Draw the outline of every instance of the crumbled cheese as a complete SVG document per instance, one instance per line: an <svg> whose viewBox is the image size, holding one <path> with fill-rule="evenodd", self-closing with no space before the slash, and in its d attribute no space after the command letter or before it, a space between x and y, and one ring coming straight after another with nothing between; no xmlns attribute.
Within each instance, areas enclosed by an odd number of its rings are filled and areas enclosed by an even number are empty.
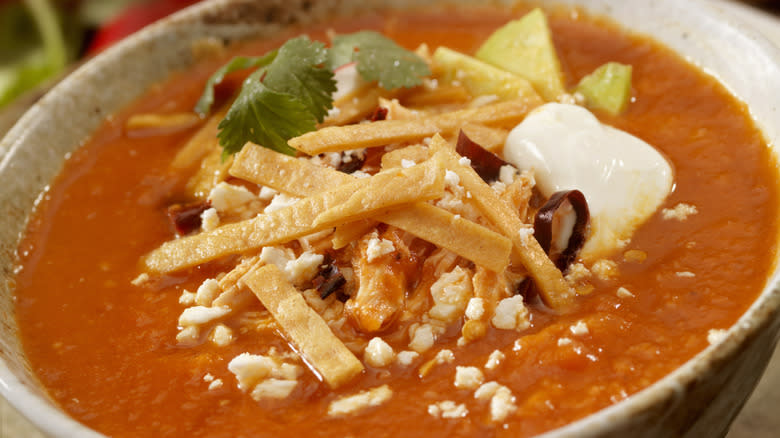
<svg viewBox="0 0 780 438"><path fill-rule="evenodd" d="M460 157L458 161L459 165L464 166L469 166L471 165L471 161L469 158L465 157Z"/></svg>
<svg viewBox="0 0 780 438"><path fill-rule="evenodd" d="M517 338L513 344L512 350L516 352L519 351L521 351L523 346L521 340Z"/></svg>
<svg viewBox="0 0 780 438"><path fill-rule="evenodd" d="M404 168L408 168L413 166L416 164L415 161L407 159L402 159L401 162L401 167Z"/></svg>
<svg viewBox="0 0 780 438"><path fill-rule="evenodd" d="M222 317L228 314L231 309L226 307L216 307L194 306L185 309L179 317L178 325L183 327L190 326L201 325Z"/></svg>
<svg viewBox="0 0 780 438"><path fill-rule="evenodd" d="M454 362L455 358L454 354L451 350L447 349L443 349L438 352L434 358L434 362L437 364L441 364L450 363Z"/></svg>
<svg viewBox="0 0 780 438"><path fill-rule="evenodd" d="M274 264L283 271L289 261L295 258L292 250L284 248L268 246L263 248L260 254L260 261L267 265Z"/></svg>
<svg viewBox="0 0 780 438"><path fill-rule="evenodd" d="M589 331L587 324L583 321L578 321L577 323L569 327L571 333L575 335L576 336L581 336L586 335L590 332Z"/></svg>
<svg viewBox="0 0 780 438"><path fill-rule="evenodd" d="M429 315L433 318L446 322L451 322L462 316L470 298L473 294L472 282L470 273L458 265L453 270L440 276L430 288L430 292L434 302L434 304L429 311Z"/></svg>
<svg viewBox="0 0 780 438"><path fill-rule="evenodd" d="M207 232L212 231L217 228L220 224L220 219L216 208L212 207L205 210L201 213L201 230Z"/></svg>
<svg viewBox="0 0 780 438"><path fill-rule="evenodd" d="M683 203L679 203L674 207L670 209L666 208L662 210L662 217L667 220L674 219L680 221L684 221L690 216L698 213L696 206L688 204Z"/></svg>
<svg viewBox="0 0 780 438"><path fill-rule="evenodd" d="M572 344L573 341L570 338L566 337L562 337L558 339L557 344L559 346L564 346Z"/></svg>
<svg viewBox="0 0 780 438"><path fill-rule="evenodd" d="M457 187L460 182L460 178L459 178L458 174L450 170L446 170L445 175L445 181L449 187Z"/></svg>
<svg viewBox="0 0 780 438"><path fill-rule="evenodd" d="M435 338L431 324L421 324L409 329L411 339L408 347L419 353L423 353L431 348L435 342Z"/></svg>
<svg viewBox="0 0 780 438"><path fill-rule="evenodd" d="M412 351L400 351L396 356L396 360L400 365L405 366L409 366L420 356L418 352Z"/></svg>
<svg viewBox="0 0 780 438"><path fill-rule="evenodd" d="M210 338L213 343L218 346L222 347L228 345L233 342L234 338L233 336L233 332L230 328L223 324L217 324L213 330Z"/></svg>
<svg viewBox="0 0 780 438"><path fill-rule="evenodd" d="M476 390L474 395L477 400L485 400L490 399L490 404L491 420L494 422L502 422L512 413L517 409L515 402L515 398L507 387L496 382L492 381L483 384Z"/></svg>
<svg viewBox="0 0 780 438"><path fill-rule="evenodd" d="M219 283L216 279L207 279L200 285L196 293L195 298L195 304L202 306L211 306L215 298L221 293L221 289Z"/></svg>
<svg viewBox="0 0 780 438"><path fill-rule="evenodd" d="M484 375L477 367L469 366L456 366L456 371L454 383L455 387L459 389L467 389L472 390L478 388L484 381Z"/></svg>
<svg viewBox="0 0 780 438"><path fill-rule="evenodd" d="M503 386L494 381L490 381L483 384L474 392L474 397L479 400L486 400L491 398L495 394L497 390Z"/></svg>
<svg viewBox="0 0 780 438"><path fill-rule="evenodd" d="M513 183L517 174L517 170L514 166L510 165L502 165L499 170L499 181L507 186Z"/></svg>
<svg viewBox="0 0 780 438"><path fill-rule="evenodd" d="M368 343L364 351L364 362L373 367L378 368L385 367L391 364L394 360L395 354L391 346L385 342L381 337L373 337Z"/></svg>
<svg viewBox="0 0 780 438"><path fill-rule="evenodd" d="M140 286L150 280L150 276L146 273L141 273L141 274L132 280L131 279L131 284L135 286Z"/></svg>
<svg viewBox="0 0 780 438"><path fill-rule="evenodd" d="M298 377L303 373L300 366L283 362L278 358L267 356L242 353L231 360L228 366L229 371L235 375L239 384L239 389L245 392L250 392L252 398L258 401L264 398L272 398L276 399L288 397L296 386ZM273 349L270 353L274 353Z"/></svg>
<svg viewBox="0 0 780 438"><path fill-rule="evenodd" d="M342 154L339 152L327 152L325 153L321 153L315 156L310 158L310 161L314 163L319 165L328 167L337 168L341 165L342 161Z"/></svg>
<svg viewBox="0 0 780 438"><path fill-rule="evenodd" d="M485 365L485 369L489 370L493 370L497 368L500 364L506 357L504 353L499 350L494 350L489 356L487 361Z"/></svg>
<svg viewBox="0 0 780 438"><path fill-rule="evenodd" d="M216 209L219 213L228 214L237 214L243 216L251 214L255 207L252 205L259 200L251 191L242 186L219 182L211 191L208 197L212 207Z"/></svg>
<svg viewBox="0 0 780 438"><path fill-rule="evenodd" d="M212 391L221 388L223 385L223 381L220 379L216 379L212 381L211 382L208 387L208 390Z"/></svg>
<svg viewBox="0 0 780 438"><path fill-rule="evenodd" d="M680 272L676 272L676 276L684 278L691 278L695 277L695 273L687 271L678 271Z"/></svg>
<svg viewBox="0 0 780 438"><path fill-rule="evenodd" d="M297 380L293 380L270 378L258 383L251 392L251 396L254 400L259 401L263 399L283 399L289 396L298 384Z"/></svg>
<svg viewBox="0 0 780 438"><path fill-rule="evenodd" d="M495 181L490 185L493 190L498 194L500 195L501 194L506 190L506 186L503 182L499 181Z"/></svg>
<svg viewBox="0 0 780 438"><path fill-rule="evenodd" d="M187 306L191 306L195 304L195 300L196 294L185 289L180 296L178 300L180 304Z"/></svg>
<svg viewBox="0 0 780 438"><path fill-rule="evenodd" d="M354 177L360 179L370 178L371 176L371 174L365 172L360 170L357 170L350 174Z"/></svg>
<svg viewBox="0 0 780 438"><path fill-rule="evenodd" d="M462 418L468 415L468 410L464 404L457 404L452 401L447 400L428 405L428 411L429 415L439 418Z"/></svg>
<svg viewBox="0 0 780 438"><path fill-rule="evenodd" d="M615 277L619 274L618 268L616 262L610 260L602 259L596 262L591 266L591 270L599 279L604 280L608 280Z"/></svg>
<svg viewBox="0 0 780 438"><path fill-rule="evenodd" d="M392 253L395 249L393 242L387 239L380 239L375 231L368 242L366 251L367 259L366 259L369 263L386 254Z"/></svg>
<svg viewBox="0 0 780 438"><path fill-rule="evenodd" d="M209 373L208 373L203 376L203 380L206 382L211 382L214 380L214 376Z"/></svg>
<svg viewBox="0 0 780 438"><path fill-rule="evenodd" d="M317 254L310 251L305 251L297 258L286 263L284 270L289 280L296 285L300 285L312 279L317 274L319 267L324 261L324 256L321 254Z"/></svg>
<svg viewBox="0 0 780 438"><path fill-rule="evenodd" d="M492 397L490 403L491 420L494 422L502 422L517 409L515 402L515 398L507 387L500 387Z"/></svg>
<svg viewBox="0 0 780 438"><path fill-rule="evenodd" d="M177 334L176 339L178 344L187 346L188 345L195 345L198 341L200 337L200 330L198 326L188 326L182 328Z"/></svg>
<svg viewBox="0 0 780 438"><path fill-rule="evenodd" d="M338 416L350 414L363 409L381 405L392 397L392 390L386 385L369 389L350 396L342 397L331 402L328 408L328 416Z"/></svg>
<svg viewBox="0 0 780 438"><path fill-rule="evenodd" d="M267 214L290 206L296 203L300 198L289 196L281 193L274 196L270 203L266 206L263 212Z"/></svg>
<svg viewBox="0 0 780 438"><path fill-rule="evenodd" d="M626 288L621 286L617 290L616 295L620 298L632 298L636 296Z"/></svg>
<svg viewBox="0 0 780 438"><path fill-rule="evenodd" d="M707 339L709 344L714 345L720 342L727 337L727 329L710 329L708 332Z"/></svg>
<svg viewBox="0 0 780 438"><path fill-rule="evenodd" d="M271 201L279 192L271 188L266 186L262 186L258 194L258 198L261 200L265 202Z"/></svg>
<svg viewBox="0 0 780 438"><path fill-rule="evenodd" d="M586 279L591 276L591 271L581 263L577 262L570 265L567 273L565 277L566 280L571 283L575 283Z"/></svg>
<svg viewBox="0 0 780 438"><path fill-rule="evenodd" d="M493 318L491 320L493 326L499 329L522 331L530 327L529 313L523 302L522 295L516 295L514 296L500 300L495 310Z"/></svg>
<svg viewBox="0 0 780 438"><path fill-rule="evenodd" d="M468 302L465 312L465 316L469 319L474 320L479 320L485 315L484 299L477 297L472 297Z"/></svg>
<svg viewBox="0 0 780 438"><path fill-rule="evenodd" d="M523 224L517 231L520 238L523 243L527 242L534 234L534 229L532 225L530 224Z"/></svg>

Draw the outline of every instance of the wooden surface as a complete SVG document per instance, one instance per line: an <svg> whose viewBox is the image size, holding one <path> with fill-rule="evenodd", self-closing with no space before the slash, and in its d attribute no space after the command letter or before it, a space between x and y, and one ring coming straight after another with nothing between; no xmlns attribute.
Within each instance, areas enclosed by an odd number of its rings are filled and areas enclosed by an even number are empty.
<svg viewBox="0 0 780 438"><path fill-rule="evenodd" d="M773 357L763 377L755 391L733 424L726 438L774 438L780 436L780 345L775 349ZM726 0L709 0L717 7L721 7L738 18L748 22L763 33L780 47L780 1L764 1L755 3L765 8L765 12L742 6ZM4 400L0 397L0 438L44 438L43 434L37 431L25 418L20 415Z"/></svg>

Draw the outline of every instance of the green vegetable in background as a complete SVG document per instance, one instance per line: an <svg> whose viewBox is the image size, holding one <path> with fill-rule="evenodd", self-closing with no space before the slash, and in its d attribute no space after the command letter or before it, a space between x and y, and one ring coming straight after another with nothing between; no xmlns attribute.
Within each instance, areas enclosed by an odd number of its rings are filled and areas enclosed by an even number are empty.
<svg viewBox="0 0 780 438"><path fill-rule="evenodd" d="M52 5L47 0L25 0L20 4L5 4L0 11L0 44L4 49L0 58L0 107L6 105L19 95L46 79L63 71L69 62L69 55L60 20Z"/></svg>

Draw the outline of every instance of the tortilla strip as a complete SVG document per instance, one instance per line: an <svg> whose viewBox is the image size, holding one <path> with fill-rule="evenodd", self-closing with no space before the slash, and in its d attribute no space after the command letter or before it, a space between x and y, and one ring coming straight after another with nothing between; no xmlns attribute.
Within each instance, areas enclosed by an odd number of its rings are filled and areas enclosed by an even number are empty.
<svg viewBox="0 0 780 438"><path fill-rule="evenodd" d="M422 239L447 249L490 270L500 272L508 265L511 243L507 238L487 228L462 218L457 218L454 214L426 203L416 203L376 217L376 219L406 231ZM322 188L340 184L354 183L356 178L330 168L320 166L305 160L296 159L250 143L246 145L237 156L233 166L230 170L231 175L258 184L265 185L293 196L311 196L320 192ZM337 229L337 233L334 237L334 247L338 248L346 245L369 230L374 224L363 226L353 222ZM339 232L340 228L346 229Z"/></svg>
<svg viewBox="0 0 780 438"><path fill-rule="evenodd" d="M202 160L197 171L187 182L185 188L187 192L197 199L206 200L214 187L221 182L225 181L228 176L227 172L233 161L233 156L223 160L221 148L216 147L208 152Z"/></svg>
<svg viewBox="0 0 780 438"><path fill-rule="evenodd" d="M219 280L219 286L222 291L215 299L211 305L215 307L229 307L233 313L246 307L250 302L251 295L240 280L252 269L260 264L259 256L254 256L244 260L235 267Z"/></svg>
<svg viewBox="0 0 780 438"><path fill-rule="evenodd" d="M333 127L327 127L290 139L288 145L311 156L326 152L333 152L359 148L380 146L392 143L417 142L436 133L450 134L457 131L463 125L468 123L498 125L514 124L522 120L529 111L543 102L537 98L523 98L514 100L441 114L418 120L385 120L362 124Z"/></svg>
<svg viewBox="0 0 780 438"><path fill-rule="evenodd" d="M327 117L320 126L338 126L356 122L366 118L376 109L380 98L395 96L397 92L385 90L379 87L374 83L369 83L342 97L333 103L334 110L333 114Z"/></svg>
<svg viewBox="0 0 780 438"><path fill-rule="evenodd" d="M381 168L384 169L403 167L403 160L409 160L415 162L415 163L423 161L429 158L431 154L430 150L428 147L421 145L411 145L385 153L381 158Z"/></svg>
<svg viewBox="0 0 780 438"><path fill-rule="evenodd" d="M520 232L528 229L505 201L501 200L491 187L468 165L461 165L459 161L460 157L442 137L436 135L431 142L431 149L437 153L444 152L444 158L447 169L451 170L457 173L460 179L460 184L472 194L472 198L480 210L503 234L511 239L515 249L514 254L526 268L538 287L540 295L548 305L555 309L561 309L566 307L574 297L574 293L557 268L549 258L532 234L532 229L527 232Z"/></svg>
<svg viewBox="0 0 780 438"><path fill-rule="evenodd" d="M444 190L444 171L437 160L430 160L422 164L405 169L381 172L369 178L351 182L303 199L290 206L247 220L222 226L211 232L206 232L166 242L143 258L143 267L150 272L166 273L198 265L227 255L242 253L269 245L284 243L296 238L314 233L330 227L357 220L392 206L440 197ZM354 197L358 194L363 197L359 210L335 210L339 205L349 202L354 207ZM318 217L323 213L328 213L324 220Z"/></svg>
<svg viewBox="0 0 780 438"><path fill-rule="evenodd" d="M252 291L273 316L287 340L293 344L308 366L332 388L336 388L350 381L365 370L363 365L338 337L334 335L322 317L309 307L300 292L288 282L279 268L274 265L267 265L250 271L242 280Z"/></svg>
<svg viewBox="0 0 780 438"><path fill-rule="evenodd" d="M471 100L472 96L466 88L462 86L450 85L439 85L438 87L429 89L429 88L420 87L419 91L406 97L404 100L405 105L414 107L438 105L443 104L464 103Z"/></svg>
<svg viewBox="0 0 780 438"><path fill-rule="evenodd" d="M128 135L132 137L140 137L148 135L156 135L169 134L185 130L190 128L201 122L201 118L191 112L175 113L162 114L148 113L136 114L129 117L125 124L125 129Z"/></svg>
<svg viewBox="0 0 780 438"><path fill-rule="evenodd" d="M333 249L340 249L358 240L367 233L377 226L377 222L370 219L365 219L363 220L357 221L345 224L337 227L332 237L332 243ZM402 209L399 211L406 211L406 209Z"/></svg>
<svg viewBox="0 0 780 438"><path fill-rule="evenodd" d="M189 169L194 166L209 152L214 149L218 149L218 126L226 114L228 108L222 108L207 119L206 122L188 141L178 152L171 164L171 170L178 171Z"/></svg>

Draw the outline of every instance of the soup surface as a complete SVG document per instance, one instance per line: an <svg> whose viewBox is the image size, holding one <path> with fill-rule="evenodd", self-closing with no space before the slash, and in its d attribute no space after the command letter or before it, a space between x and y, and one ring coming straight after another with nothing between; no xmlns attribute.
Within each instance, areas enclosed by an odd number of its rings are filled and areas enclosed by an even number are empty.
<svg viewBox="0 0 780 438"><path fill-rule="evenodd" d="M280 436L387 436L426 437L531 436L568 423L625 398L663 377L706 347L711 330L729 328L757 297L772 265L776 248L767 245L777 233L777 197L772 156L744 107L716 81L656 44L574 11L552 11L548 17L568 87L605 62L616 61L633 66L633 100L621 116L598 115L601 121L626 131L657 147L673 165L675 186L660 209L608 260L617 274L592 277L593 290L576 298L574 309L560 314L530 303L530 328L521 331L489 329L484 340L458 347L459 326L441 335L434 348L422 353L413 366L368 367L360 377L332 391L304 367L293 397L280 401L256 400L240 389L227 364L241 353L266 354L271 346L283 352L291 349L274 331L243 333L223 347L207 341L193 347L177 344L177 321L184 307L179 301L184 290L194 291L206 279L226 270L226 262L207 264L139 286L130 283L139 275L139 259L175 236L166 217L166 206L185 199L187 174L170 173L169 164L180 148L200 127L141 137L127 134L126 122L133 114L191 112L209 75L227 58L205 62L155 87L128 109L108 119L87 144L74 152L36 210L19 250L20 267L16 280L17 316L27 357L51 396L74 418L109 436L199 437ZM343 32L375 28L411 50L425 42L432 50L442 44L471 55L492 31L524 11L481 11L390 13L337 21L306 33L324 41L327 27ZM510 388L516 408L500 425L490 421L490 404L475 400L474 391L454 387L455 366L478 366L487 380ZM390 400L352 415L337 417L325 415L334 399L386 384L393 390ZM451 419L431 414L431 406L445 401L465 406L468 413ZM434 365L420 378L420 367L444 348L454 352L454 361ZM240 46L239 52L258 55L283 43L284 39ZM662 211L682 204L695 206L696 212L682 219L665 217ZM243 78L232 77L218 90L224 100ZM395 352L407 349L408 339L387 337ZM497 367L483 367L495 349L504 353Z"/></svg>

